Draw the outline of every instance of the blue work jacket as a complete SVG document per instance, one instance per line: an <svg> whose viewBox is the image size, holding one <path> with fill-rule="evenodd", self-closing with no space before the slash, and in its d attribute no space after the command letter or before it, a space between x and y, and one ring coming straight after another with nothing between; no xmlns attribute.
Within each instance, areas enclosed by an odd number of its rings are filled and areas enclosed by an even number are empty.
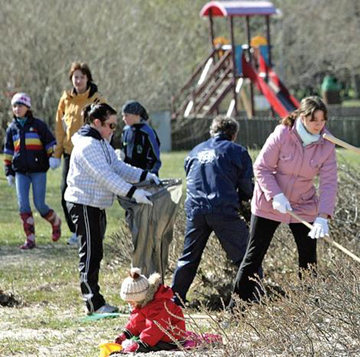
<svg viewBox="0 0 360 357"><path fill-rule="evenodd" d="M241 200L248 200L252 197L253 187L253 173L252 162L247 150L242 146L231 141L229 136L223 134L219 134L196 146L189 154L185 160L185 165L187 188L187 194L185 204L185 209L188 217L200 214L216 213L221 214L237 215Z"/></svg>

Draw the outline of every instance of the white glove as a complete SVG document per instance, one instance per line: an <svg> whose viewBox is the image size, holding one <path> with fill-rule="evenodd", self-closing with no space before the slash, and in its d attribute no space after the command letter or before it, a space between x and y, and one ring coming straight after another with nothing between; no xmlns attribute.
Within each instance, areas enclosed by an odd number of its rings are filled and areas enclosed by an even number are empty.
<svg viewBox="0 0 360 357"><path fill-rule="evenodd" d="M49 164L52 170L54 170L58 168L59 166L60 168L61 163L61 159L59 158L50 157L49 160Z"/></svg>
<svg viewBox="0 0 360 357"><path fill-rule="evenodd" d="M148 204L152 206L153 206L153 204L148 198L148 196L151 196L151 193L147 191L140 189L136 189L132 196L136 201L137 203Z"/></svg>
<svg viewBox="0 0 360 357"><path fill-rule="evenodd" d="M156 185L160 185L161 182L159 178L155 174L148 172L146 178L146 180L153 181Z"/></svg>
<svg viewBox="0 0 360 357"><path fill-rule="evenodd" d="M290 203L286 197L283 193L282 193L275 195L272 202L273 209L277 210L282 213L286 215L287 211L292 211L292 209Z"/></svg>
<svg viewBox="0 0 360 357"><path fill-rule="evenodd" d="M124 152L120 149L115 149L115 152L119 160L120 160L124 161L126 156Z"/></svg>
<svg viewBox="0 0 360 357"><path fill-rule="evenodd" d="M317 217L313 224L313 227L308 234L312 239L316 239L321 238L328 234L329 233L328 222L327 224L327 219L321 217Z"/></svg>
<svg viewBox="0 0 360 357"><path fill-rule="evenodd" d="M8 175L7 177L6 175L7 181L9 186L13 186L14 184L15 177L12 175Z"/></svg>

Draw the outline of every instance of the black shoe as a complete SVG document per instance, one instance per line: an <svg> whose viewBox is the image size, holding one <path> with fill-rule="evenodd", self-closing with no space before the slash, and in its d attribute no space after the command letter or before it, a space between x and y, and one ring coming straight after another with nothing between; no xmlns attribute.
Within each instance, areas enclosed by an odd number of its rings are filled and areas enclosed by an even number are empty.
<svg viewBox="0 0 360 357"><path fill-rule="evenodd" d="M120 310L118 308L110 305L106 303L105 304L95 311L94 313L99 314L112 313L116 313Z"/></svg>
<svg viewBox="0 0 360 357"><path fill-rule="evenodd" d="M188 307L189 301L185 299L183 300L177 296L174 296L172 300L174 303L182 308L184 308Z"/></svg>

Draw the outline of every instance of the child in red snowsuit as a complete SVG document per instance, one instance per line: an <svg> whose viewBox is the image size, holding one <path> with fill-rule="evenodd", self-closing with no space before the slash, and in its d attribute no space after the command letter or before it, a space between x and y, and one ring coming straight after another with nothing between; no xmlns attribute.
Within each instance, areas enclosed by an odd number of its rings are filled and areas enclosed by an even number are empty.
<svg viewBox="0 0 360 357"><path fill-rule="evenodd" d="M129 277L125 279L121 287L120 297L132 306L132 310L129 319L124 328L122 333L116 338L115 342L123 346L122 353L139 352L145 352L177 349L178 345L175 340L182 344L185 338L185 320L181 308L172 301L173 293L169 287L161 283L161 276L157 273L151 274L148 280L143 274L142 276L140 268L132 268Z"/></svg>

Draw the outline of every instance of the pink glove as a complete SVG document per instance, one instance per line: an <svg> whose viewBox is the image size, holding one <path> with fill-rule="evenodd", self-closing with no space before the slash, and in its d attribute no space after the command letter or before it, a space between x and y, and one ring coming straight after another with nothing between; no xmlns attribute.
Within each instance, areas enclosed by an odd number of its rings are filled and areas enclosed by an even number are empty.
<svg viewBox="0 0 360 357"><path fill-rule="evenodd" d="M123 342L127 339L125 334L123 333L122 333L115 339L115 343L122 345Z"/></svg>
<svg viewBox="0 0 360 357"><path fill-rule="evenodd" d="M191 349L206 344L215 344L220 343L220 345L223 341L221 335L217 334L206 333L202 333L201 335L191 331L186 331L186 340L184 344L184 348L187 349Z"/></svg>
<svg viewBox="0 0 360 357"><path fill-rule="evenodd" d="M121 353L133 353L137 351L139 347L139 344L135 342L131 342L131 343L126 345L121 351Z"/></svg>

